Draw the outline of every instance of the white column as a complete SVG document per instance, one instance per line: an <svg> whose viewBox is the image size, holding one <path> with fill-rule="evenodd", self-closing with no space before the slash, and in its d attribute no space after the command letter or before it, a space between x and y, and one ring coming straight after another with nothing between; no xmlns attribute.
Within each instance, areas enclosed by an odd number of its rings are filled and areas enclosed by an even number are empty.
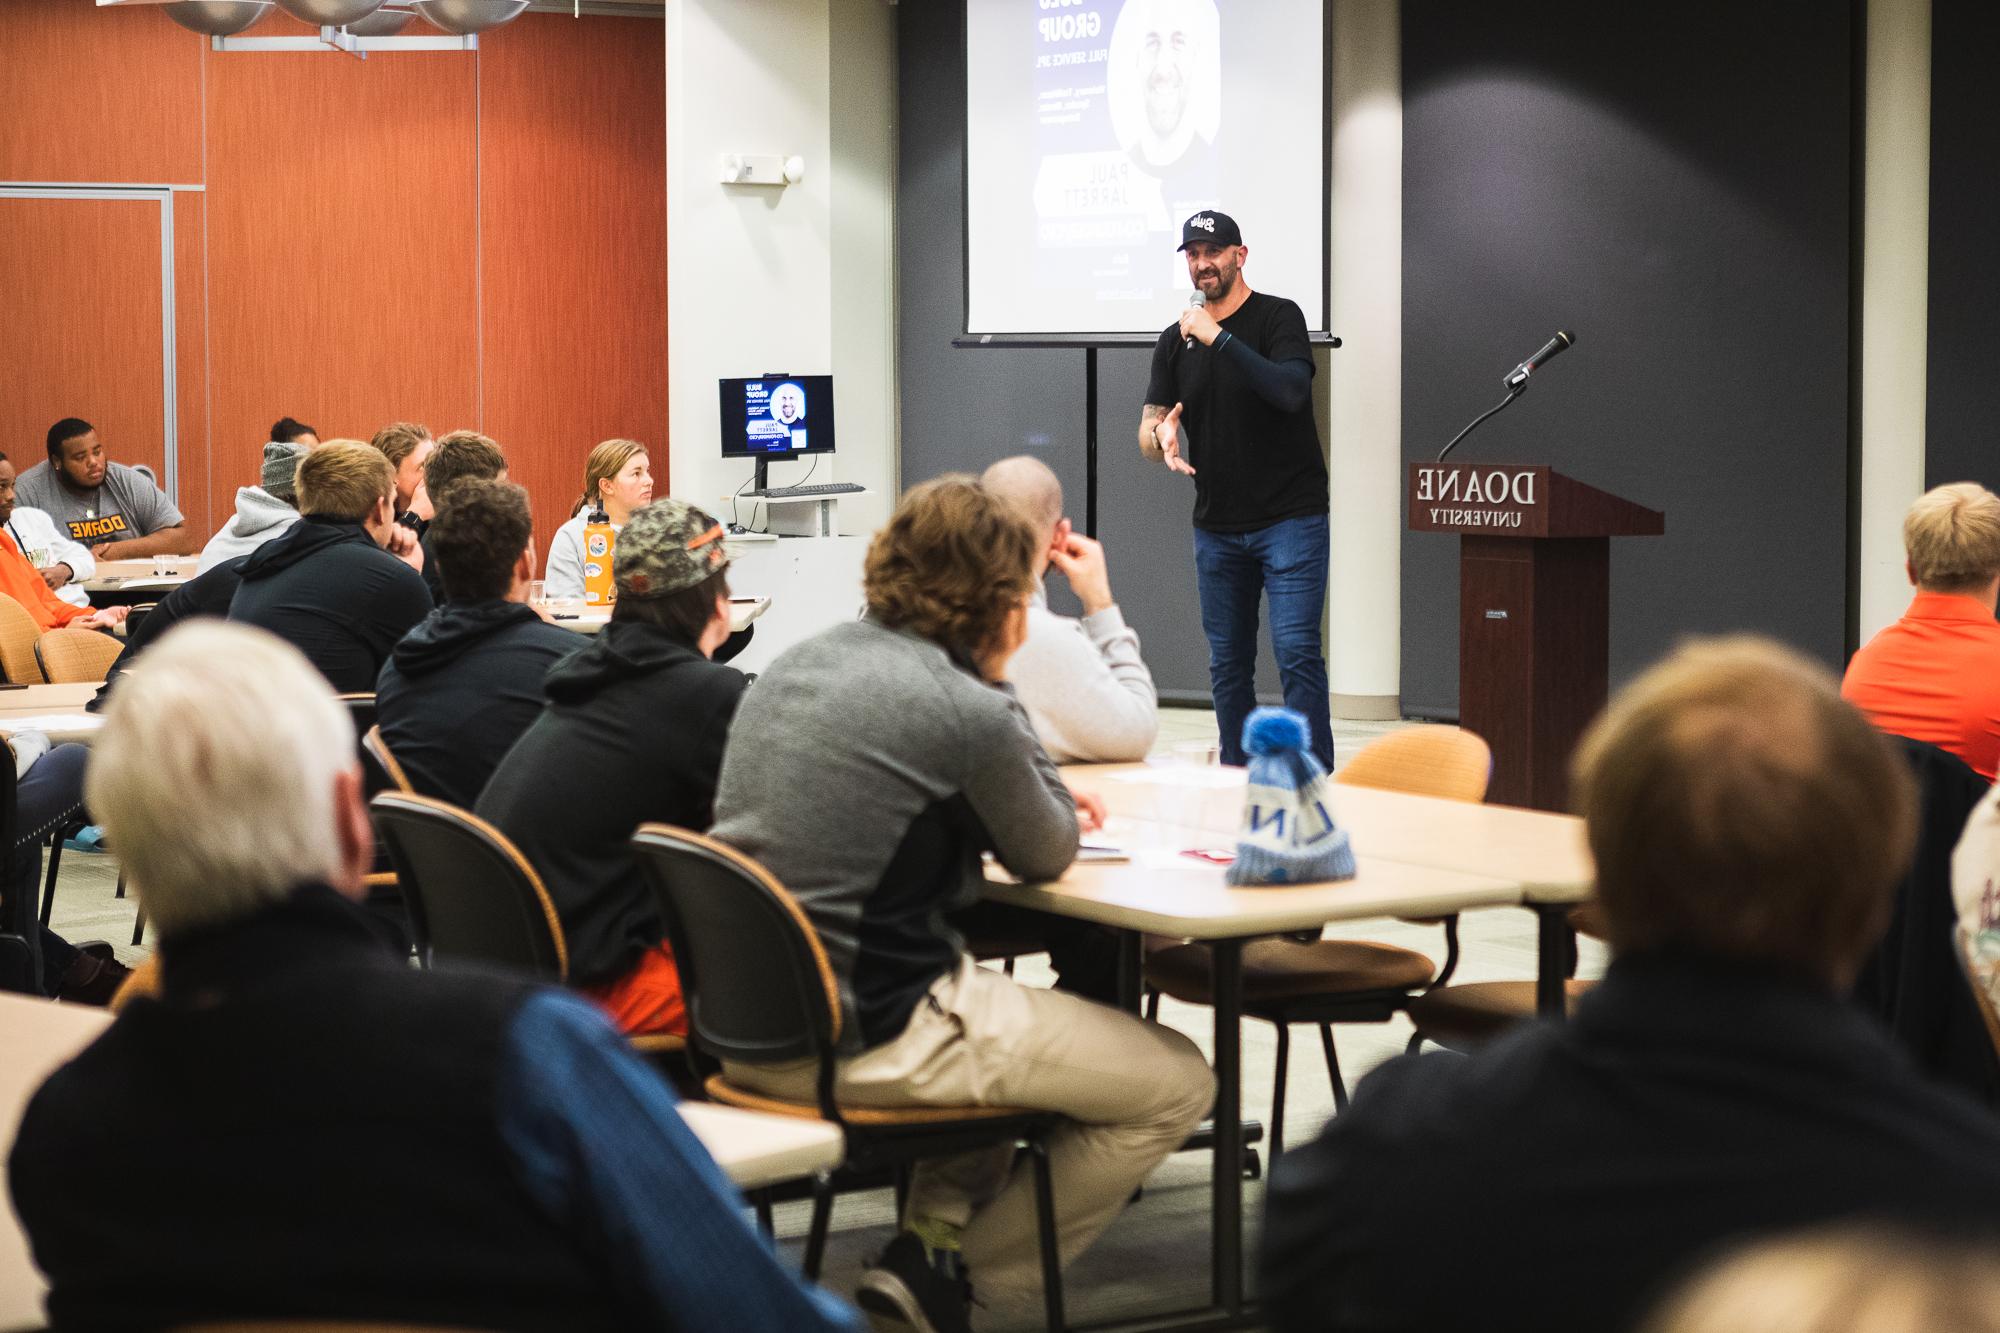
<svg viewBox="0 0 2000 1333"><path fill-rule="evenodd" d="M893 496L896 452L893 336L894 12L875 0L676 0L666 7L669 452L670 493L712 511L749 476L750 462L720 458L717 379L776 371L835 374L838 451L820 459L812 480L855 481L878 492L867 500L842 500L839 512L843 532L869 532ZM723 153L799 155L806 164L802 182L782 188L722 185L719 164ZM809 460L773 465L773 484L794 484L806 473Z"/></svg>
<svg viewBox="0 0 2000 1333"><path fill-rule="evenodd" d="M1900 528L1905 509L1924 489L1927 370L1931 6L1929 0L1868 0L1867 25L1862 253L1859 544L1859 630L1861 643L1902 614L1910 597Z"/></svg>
<svg viewBox="0 0 2000 1333"><path fill-rule="evenodd" d="M1402 110L1400 92L1399 0L1336 0L1333 11L1332 234L1331 238L1332 328L1345 345L1329 355L1330 371L1321 381L1330 397L1331 545L1328 658L1335 717L1380 720L1400 716L1400 560L1403 478L1401 442L1401 272Z"/></svg>

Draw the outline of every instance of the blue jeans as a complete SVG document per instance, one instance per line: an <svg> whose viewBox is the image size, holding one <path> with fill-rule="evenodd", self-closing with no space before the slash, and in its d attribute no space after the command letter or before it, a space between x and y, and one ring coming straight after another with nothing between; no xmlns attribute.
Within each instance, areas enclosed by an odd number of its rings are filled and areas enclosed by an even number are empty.
<svg viewBox="0 0 2000 1333"><path fill-rule="evenodd" d="M1272 642L1286 706L1307 717L1315 755L1330 772L1334 757L1327 672L1320 631L1327 595L1329 529L1327 516L1316 515L1285 520L1258 530L1234 534L1194 530L1194 546L1203 629L1209 643L1212 696L1220 734L1222 763L1240 765L1247 761L1242 746L1243 724L1255 704L1255 676L1260 595L1270 600Z"/></svg>

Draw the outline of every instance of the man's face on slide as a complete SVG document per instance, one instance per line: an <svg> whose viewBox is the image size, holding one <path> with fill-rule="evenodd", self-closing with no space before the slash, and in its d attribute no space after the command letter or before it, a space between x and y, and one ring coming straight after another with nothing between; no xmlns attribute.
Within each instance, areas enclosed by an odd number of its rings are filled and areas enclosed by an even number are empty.
<svg viewBox="0 0 2000 1333"><path fill-rule="evenodd" d="M800 394L795 390L788 387L778 391L774 396L772 414L778 420L789 425L799 420L803 414L803 405Z"/></svg>
<svg viewBox="0 0 2000 1333"><path fill-rule="evenodd" d="M1185 254L1190 279L1194 287L1202 293L1207 303L1212 305L1228 297L1235 285L1242 263L1247 257L1247 247L1232 247L1203 242L1194 242L1187 247Z"/></svg>
<svg viewBox="0 0 2000 1333"><path fill-rule="evenodd" d="M1142 10L1141 39L1138 50L1139 72L1143 86L1149 127L1156 136L1167 137L1176 132L1188 106L1187 78L1192 56L1193 32L1183 5L1156 1Z"/></svg>

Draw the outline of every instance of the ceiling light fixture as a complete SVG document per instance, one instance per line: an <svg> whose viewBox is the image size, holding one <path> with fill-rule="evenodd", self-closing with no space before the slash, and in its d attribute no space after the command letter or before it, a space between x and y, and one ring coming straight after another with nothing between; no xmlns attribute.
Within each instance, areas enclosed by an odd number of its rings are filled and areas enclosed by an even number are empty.
<svg viewBox="0 0 2000 1333"><path fill-rule="evenodd" d="M229 36L242 32L263 18L274 7L270 0L176 0L161 7L166 16L181 26L197 33L212 36Z"/></svg>

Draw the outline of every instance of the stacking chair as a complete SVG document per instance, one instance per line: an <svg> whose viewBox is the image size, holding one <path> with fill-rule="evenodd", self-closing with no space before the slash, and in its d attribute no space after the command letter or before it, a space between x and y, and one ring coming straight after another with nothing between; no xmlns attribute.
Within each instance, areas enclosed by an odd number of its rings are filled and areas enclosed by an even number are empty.
<svg viewBox="0 0 2000 1333"><path fill-rule="evenodd" d="M707 1079L707 1092L717 1102L779 1115L823 1119L841 1127L847 1147L843 1173L858 1175L893 1167L900 1181L911 1164L1006 1143L1025 1144L1032 1159L1042 1260L1046 1324L1051 1331L1065 1328L1052 1186L1044 1139L1062 1117L1023 1108L980 1106L853 1107L840 1105L834 1093L836 1053L843 1022L838 985L816 933L797 902L762 866L711 838L661 824L645 824L632 839L635 855L659 897L690 1018L690 1039L711 1056L743 1064L774 1064L809 1059L817 1062L816 1094L809 1100L790 1101L737 1085L722 1073ZM827 1237L836 1178L818 1178L803 1268L808 1279L817 1280Z"/></svg>
<svg viewBox="0 0 2000 1333"><path fill-rule="evenodd" d="M34 650L39 670L48 682L57 684L99 682L106 679L112 665L123 652L123 646L111 636L87 629L55 628L44 633L35 641Z"/></svg>
<svg viewBox="0 0 2000 1333"><path fill-rule="evenodd" d="M560 986L568 980L567 945L560 918L538 874L506 836L483 819L441 800L405 792L385 792L371 800L371 811L401 882L419 962L425 968L456 961L498 964ZM685 1040L672 1034L648 1034L630 1038L635 1051L662 1058L685 1049Z"/></svg>
<svg viewBox="0 0 2000 1333"><path fill-rule="evenodd" d="M407 794L415 793L415 788L383 738L379 725L371 725L361 737L361 745L364 755L371 761L374 772L368 775L369 796L387 790L393 790Z"/></svg>
<svg viewBox="0 0 2000 1333"><path fill-rule="evenodd" d="M0 593L0 669L8 683L26 685L46 683L34 648L43 631L23 606L11 597Z"/></svg>
<svg viewBox="0 0 2000 1333"><path fill-rule="evenodd" d="M567 945L555 908L536 872L502 833L476 816L438 799L387 791L370 801L372 815L402 882L420 964L425 967L456 960L500 964L559 985L567 979Z"/></svg>
<svg viewBox="0 0 2000 1333"><path fill-rule="evenodd" d="M1416 1052L1426 1041L1462 1053L1471 1052L1518 1023L1530 1021L1536 1016L1536 983L1532 980L1501 980L1436 986L1412 999L1407 1010L1415 1030L1407 1049ZM1602 939L1606 930L1599 904L1589 900L1568 912L1570 932ZM1575 949L1571 946L1569 976L1565 982L1565 1009L1569 1013L1596 983L1575 979Z"/></svg>
<svg viewBox="0 0 2000 1333"><path fill-rule="evenodd" d="M1458 963L1457 917L1442 918L1448 957L1440 970L1428 955L1398 946L1355 940L1258 939L1242 949L1243 1014L1274 1024L1278 1034L1269 1148L1273 1157L1282 1152L1291 1024L1316 1022L1337 1112L1346 1109L1347 1095L1330 1026L1337 1022L1385 1023L1410 1005L1413 994L1446 984ZM1452 726L1422 726L1391 733L1371 743L1333 776L1335 782L1473 802L1483 800L1491 769L1490 749L1478 735ZM1148 1016L1156 1016L1159 992L1189 1003L1213 1004L1212 954L1204 944L1182 944L1154 951L1146 959L1146 981L1154 990Z"/></svg>

